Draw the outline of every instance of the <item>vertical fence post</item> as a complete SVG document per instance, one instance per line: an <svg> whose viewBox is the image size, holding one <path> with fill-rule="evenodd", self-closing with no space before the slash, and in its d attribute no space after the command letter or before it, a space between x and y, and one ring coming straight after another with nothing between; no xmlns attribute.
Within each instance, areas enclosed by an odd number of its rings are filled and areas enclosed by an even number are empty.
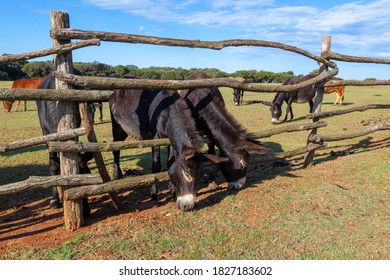
<svg viewBox="0 0 390 280"><path fill-rule="evenodd" d="M98 142L93 126L93 120L88 113L88 109L86 103L80 101L79 107L80 115L87 133L86 134L89 142ZM109 182L111 179L106 168L101 152L93 152L93 156L95 160L96 165L99 172L104 183L105 182ZM109 192L109 196L116 210L122 209L119 199L115 192Z"/></svg>
<svg viewBox="0 0 390 280"><path fill-rule="evenodd" d="M75 230L83 225L83 215L82 200L79 199L75 201L63 201L64 215L64 221L67 230ZM77 106L72 102L60 101L62 102L58 102L57 108L59 120L58 131L64 131L72 128L76 128L77 124L76 118L77 110ZM60 153L61 175L79 174L78 153ZM63 54L54 55L54 66L56 70L66 73L73 73L72 52L62 53ZM69 19L69 15L66 13L58 11L51 11L51 30L61 29L70 27ZM63 82L56 78L56 89L66 89L71 87L67 83ZM53 47L57 47L63 44L70 43L70 40L60 40L52 39Z"/></svg>
<svg viewBox="0 0 390 280"><path fill-rule="evenodd" d="M325 80L315 84L316 93L314 101L313 108L311 113L317 113L321 112L321 108L323 99L324 89L324 85L327 81ZM322 46L321 57L327 59L329 58L331 43L331 36L326 35L323 37ZM306 155L303 166L304 168L308 167L311 163L314 157L315 150L312 150ZM319 74L323 72L328 70L328 67L324 64L320 62ZM310 136L317 133L317 128L315 128L311 130L310 129L307 143L310 144ZM312 120L312 122L317 122L319 118L315 117Z"/></svg>

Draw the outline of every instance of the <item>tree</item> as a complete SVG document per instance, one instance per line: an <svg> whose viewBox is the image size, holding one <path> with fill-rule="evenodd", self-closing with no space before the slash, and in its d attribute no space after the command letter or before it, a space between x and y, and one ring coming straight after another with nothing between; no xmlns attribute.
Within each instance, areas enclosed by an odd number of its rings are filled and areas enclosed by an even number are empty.
<svg viewBox="0 0 390 280"><path fill-rule="evenodd" d="M27 77L33 78L31 77L44 77L48 75L52 70L53 68L53 64L49 61L41 61L39 62L31 62L26 64L22 67L22 71L27 75Z"/></svg>
<svg viewBox="0 0 390 280"><path fill-rule="evenodd" d="M122 65L117 65L119 66L114 67L114 71L115 75L120 77L124 75L129 73L129 69L126 67Z"/></svg>
<svg viewBox="0 0 390 280"><path fill-rule="evenodd" d="M13 80L20 79L25 77L25 75L21 69L22 69L23 65L27 63L26 61L20 61L16 62L10 62L0 63L0 79L7 80ZM2 56L6 55L8 54L2 54L4 55Z"/></svg>

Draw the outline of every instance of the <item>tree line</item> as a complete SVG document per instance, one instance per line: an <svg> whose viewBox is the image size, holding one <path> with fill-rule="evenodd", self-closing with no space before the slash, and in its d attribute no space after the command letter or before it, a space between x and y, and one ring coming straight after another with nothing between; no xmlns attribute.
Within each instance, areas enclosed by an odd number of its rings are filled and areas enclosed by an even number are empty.
<svg viewBox="0 0 390 280"><path fill-rule="evenodd" d="M249 82L256 83L280 83L291 77L296 77L292 71L277 73L268 71L246 70L240 70L233 73L227 73L215 68L206 68L202 69L198 68L185 69L181 68L165 67L157 67L139 68L134 65L121 65L113 66L95 61L96 62L75 62L74 67L81 71L84 75L89 76L120 77L126 74L132 74L147 79L164 79L183 80L195 72L202 70L213 78L230 77L240 77L245 79ZM14 62L0 63L0 80L12 80L37 77L43 77L49 74L53 67L52 61L20 61Z"/></svg>
<svg viewBox="0 0 390 280"><path fill-rule="evenodd" d="M139 68L134 65L121 65L113 66L95 61L93 62L75 62L74 66L86 76L120 77L126 74L132 74L147 79L163 79L182 80L194 73L201 70L205 72L210 76L214 78L231 77L238 77L243 78L250 83L281 83L290 78L304 76L301 74L295 75L293 71L281 72L277 73L263 70L240 70L233 73L228 73L215 68L194 68L188 69L169 67L157 67ZM50 61L21 61L15 62L0 63L0 80L12 80L37 77L44 77L48 75L53 68L53 63ZM318 70L314 70L310 73L318 73ZM377 80L374 78L368 78L365 80Z"/></svg>

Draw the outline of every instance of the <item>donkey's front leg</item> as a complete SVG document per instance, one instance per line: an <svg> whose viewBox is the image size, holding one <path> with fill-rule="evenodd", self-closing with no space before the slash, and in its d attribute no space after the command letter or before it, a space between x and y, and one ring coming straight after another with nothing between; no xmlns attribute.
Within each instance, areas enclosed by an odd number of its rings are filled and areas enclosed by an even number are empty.
<svg viewBox="0 0 390 280"><path fill-rule="evenodd" d="M287 120L288 115L290 112L290 122L293 118L293 113L291 103L292 105L292 99L289 99L287 103L286 114L284 121L285 123Z"/></svg>

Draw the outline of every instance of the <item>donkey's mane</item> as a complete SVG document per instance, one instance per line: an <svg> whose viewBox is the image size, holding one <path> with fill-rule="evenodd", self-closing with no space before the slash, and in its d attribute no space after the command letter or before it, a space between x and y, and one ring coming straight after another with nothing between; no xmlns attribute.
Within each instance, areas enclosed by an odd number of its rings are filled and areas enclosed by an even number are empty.
<svg viewBox="0 0 390 280"><path fill-rule="evenodd" d="M212 114L207 117L207 122L213 126L209 128L214 132L221 131L225 135L229 135L230 137L237 138L243 137L244 138L248 137L248 133L245 127L231 114L223 107L219 103L214 103L215 107Z"/></svg>
<svg viewBox="0 0 390 280"><path fill-rule="evenodd" d="M179 116L184 126L191 143L194 147L194 148L198 148L202 147L205 143L198 130L197 130L195 121L193 118L192 113L186 102L181 98L179 98L175 103L175 107Z"/></svg>
<svg viewBox="0 0 390 280"><path fill-rule="evenodd" d="M220 130L223 134L227 134L236 137L246 137L248 134L246 130L233 115L228 112L224 106L218 102L212 102L215 106L213 113L207 116L208 123L213 124L213 128L209 128L213 130L215 129ZM207 79L212 77L201 71L200 71L193 74L186 78L188 80ZM210 88L202 89L204 88L194 89L193 91L199 90L200 91L204 90L211 91L211 96L220 96L221 94L217 87L208 87ZM184 93L188 94L188 93L193 90L188 90Z"/></svg>

